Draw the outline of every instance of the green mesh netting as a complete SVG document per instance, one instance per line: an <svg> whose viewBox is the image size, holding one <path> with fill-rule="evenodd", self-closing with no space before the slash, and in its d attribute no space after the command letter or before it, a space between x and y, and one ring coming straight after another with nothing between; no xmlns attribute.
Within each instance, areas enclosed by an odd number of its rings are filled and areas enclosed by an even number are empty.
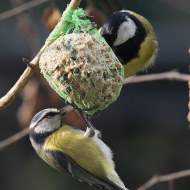
<svg viewBox="0 0 190 190"><path fill-rule="evenodd" d="M40 69L52 88L62 97L68 102L73 104L77 107L82 110L88 115L92 115L97 112L102 110L111 104L119 96L123 81L124 73L123 67L109 46L104 39L99 33L93 24L86 18L83 10L79 8L76 10L72 10L68 7L62 16L62 18L54 30L49 36L47 40L55 40L44 52L41 56L40 61Z"/></svg>

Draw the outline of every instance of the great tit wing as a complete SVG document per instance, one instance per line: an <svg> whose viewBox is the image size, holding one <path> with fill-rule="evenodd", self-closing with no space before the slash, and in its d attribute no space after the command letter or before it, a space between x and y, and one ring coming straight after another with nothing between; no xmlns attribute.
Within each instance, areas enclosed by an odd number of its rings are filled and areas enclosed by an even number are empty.
<svg viewBox="0 0 190 190"><path fill-rule="evenodd" d="M94 186L102 189L115 190L124 190L108 179L101 179L95 176L94 176L87 171L81 167L72 159L63 153L64 152L58 151L46 150L46 156L49 157L53 158L54 162L53 167L61 171L65 172L77 180L81 182L85 182L89 184L90 186Z"/></svg>

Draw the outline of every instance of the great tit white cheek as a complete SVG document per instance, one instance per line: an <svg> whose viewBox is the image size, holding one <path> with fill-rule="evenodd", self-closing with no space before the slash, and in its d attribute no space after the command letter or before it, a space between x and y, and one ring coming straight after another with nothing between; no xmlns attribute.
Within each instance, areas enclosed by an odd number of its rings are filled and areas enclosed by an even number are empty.
<svg viewBox="0 0 190 190"><path fill-rule="evenodd" d="M120 45L128 41L129 39L134 37L136 32L137 27L136 26L134 22L129 18L127 18L127 21L123 22L120 26L118 30L117 37L113 45L116 46Z"/></svg>

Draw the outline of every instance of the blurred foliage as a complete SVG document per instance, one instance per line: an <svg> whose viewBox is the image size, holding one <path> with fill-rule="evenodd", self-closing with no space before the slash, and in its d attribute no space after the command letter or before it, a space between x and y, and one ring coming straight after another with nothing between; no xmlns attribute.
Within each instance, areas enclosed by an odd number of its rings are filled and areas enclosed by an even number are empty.
<svg viewBox="0 0 190 190"><path fill-rule="evenodd" d="M187 108L188 100L188 89L187 84L180 82L159 81L139 84L128 85L123 88L121 95L118 100L107 109L102 112L94 121L95 125L103 132L103 140L113 149L117 171L129 189L134 189L139 186L155 174L164 174L184 169L190 168L190 153L189 149L190 143L190 135L186 118L188 112ZM153 73L177 69L183 72L188 72L190 58L188 54L188 49L190 42L190 14L181 10L176 8L161 0L150 1L146 0L125 0L121 1L113 0L111 1L93 0L94 6L105 16L116 10L123 9L129 9L137 12L143 15L151 21L157 34L159 43L159 53L154 67L144 73ZM87 185L78 182L58 172L51 168L38 158L31 146L27 136L17 143L0 152L0 186L2 190L39 190L43 189L50 190L58 190L67 189L72 190L79 189L88 190L92 188ZM0 95L2 96L14 83L23 71L26 66L20 63L22 57L30 58L32 55L27 43L27 39L17 29L17 20L13 17L0 22L0 60L1 64L0 75ZM1 124L0 127L0 139L3 139L20 130L21 126L16 118L16 113L22 103L22 98L17 98L17 101L1 112L0 117ZM38 110L47 107L61 107L65 103L59 98L51 98L54 94L43 80L38 76L37 80L41 81L39 90L40 94L38 97ZM43 24L42 18L43 12L50 4L46 3L28 11L33 25L36 29L38 33L40 43L43 44L48 33ZM175 189L185 190L189 190L190 186L190 181L188 177L175 181ZM11 5L9 1L1 0L0 5L0 12L11 9ZM64 10L68 1L56 0L55 4L60 10ZM155 186L150 190L168 190L167 183ZM84 0L80 6L84 8L89 6ZM31 106L26 106L24 112L31 112Z"/></svg>

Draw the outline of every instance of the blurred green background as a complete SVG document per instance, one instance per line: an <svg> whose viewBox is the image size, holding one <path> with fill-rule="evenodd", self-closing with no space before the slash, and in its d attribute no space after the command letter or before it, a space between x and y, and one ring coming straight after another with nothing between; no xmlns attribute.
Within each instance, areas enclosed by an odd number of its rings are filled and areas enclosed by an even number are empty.
<svg viewBox="0 0 190 190"><path fill-rule="evenodd" d="M190 168L190 140L189 125L186 118L188 113L188 83L164 80L162 81L125 85L118 100L100 114L94 121L95 126L102 131L104 141L113 150L116 169L121 178L129 189L135 189L155 174L164 174ZM146 0L133 0L109 1L109 6L106 6L102 0L94 0L95 5L103 14L107 15L114 11L122 9L129 9L137 12L141 14L151 21L158 37L159 47L159 51L155 66L150 69L146 72L140 74L164 72L175 69L188 74L190 59L188 52L190 41L190 4L188 0L156 0L152 1ZM38 158L31 145L27 136L15 144L8 147L0 152L0 190L62 190L64 189L75 190L81 189L86 190L94 189L83 183L80 183L51 168ZM32 58L32 52L22 31L18 29L18 25L16 17L11 17L0 22L0 94L2 97L15 82L24 70L25 66L21 60L23 57ZM21 125L17 118L17 111L23 102L21 97L0 113L0 141L21 130ZM51 4L45 3L28 11L24 14L30 16L32 27L35 29L39 44L43 45L44 41L48 34L42 21L43 10ZM62 101L53 103L45 96L50 91L48 86L43 86L39 93L45 98L39 99L39 109L64 105ZM190 190L190 177L186 177L175 181L175 190ZM8 1L0 0L0 13L12 8L12 4ZM54 2L60 10L64 10L69 1L57 0ZM168 190L168 183L163 183L150 188L150 190ZM81 5L85 9L88 5L84 0ZM30 112L30 105L25 109ZM32 41L36 39L29 39Z"/></svg>

